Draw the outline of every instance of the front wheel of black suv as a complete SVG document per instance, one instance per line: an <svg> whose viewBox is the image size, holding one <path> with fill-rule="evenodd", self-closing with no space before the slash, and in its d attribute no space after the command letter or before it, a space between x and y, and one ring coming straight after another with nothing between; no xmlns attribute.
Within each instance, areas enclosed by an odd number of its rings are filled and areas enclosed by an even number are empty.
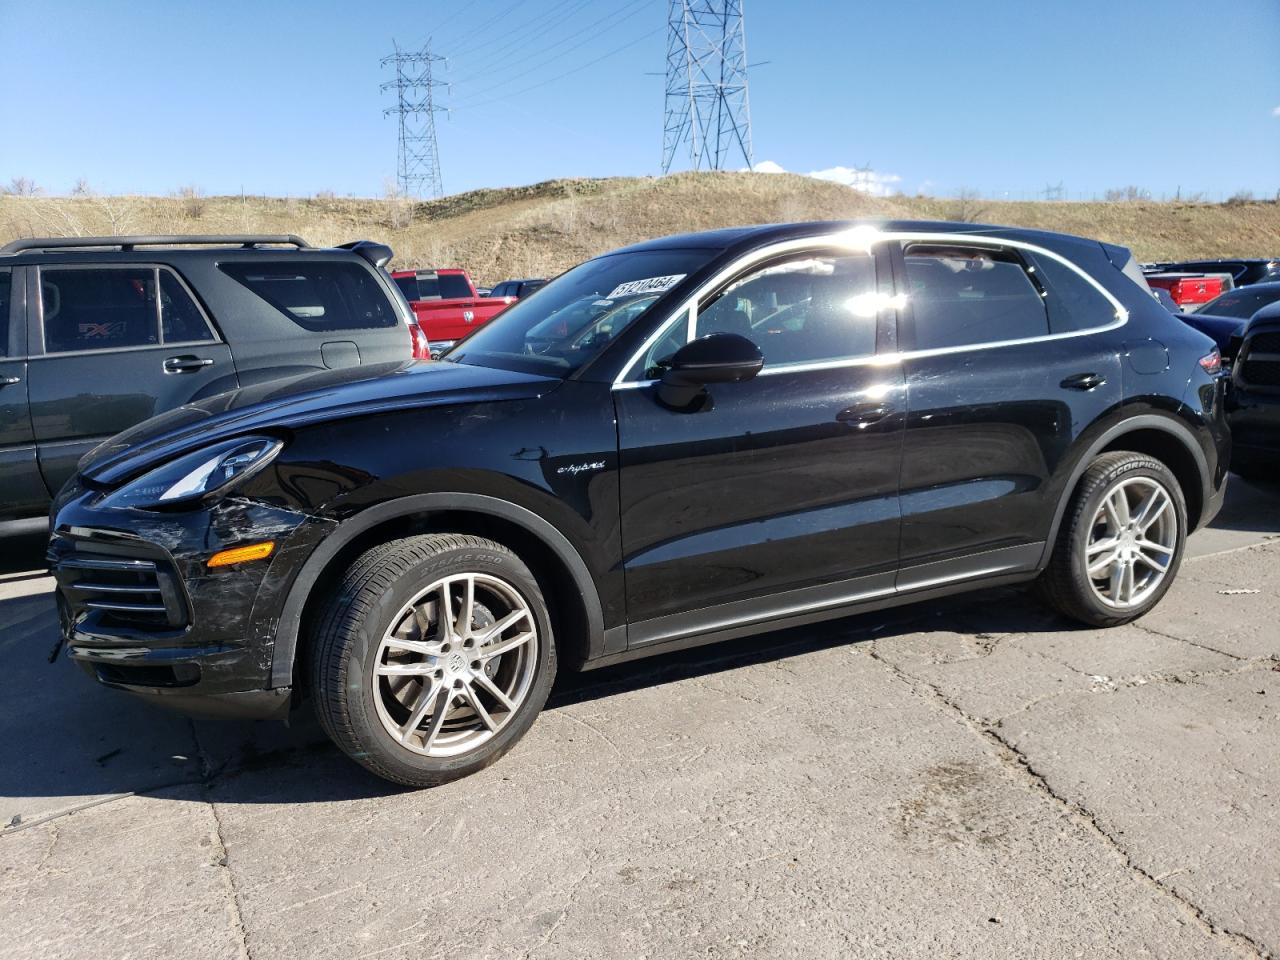
<svg viewBox="0 0 1280 960"><path fill-rule="evenodd" d="M438 534L395 540L367 551L348 569L318 617L312 636L311 678L318 716L329 737L349 756L382 778L407 786L433 786L474 773L500 758L529 728L548 697L556 670L556 651L548 613L535 577L516 555L498 543L468 535Z"/></svg>
<svg viewBox="0 0 1280 960"><path fill-rule="evenodd" d="M1062 522L1051 560L1036 584L1039 596L1064 615L1094 626L1114 626L1132 621L1150 611L1170 588L1181 562L1188 527L1185 497L1175 477L1162 462L1140 453L1112 452L1095 458L1081 479Z"/></svg>

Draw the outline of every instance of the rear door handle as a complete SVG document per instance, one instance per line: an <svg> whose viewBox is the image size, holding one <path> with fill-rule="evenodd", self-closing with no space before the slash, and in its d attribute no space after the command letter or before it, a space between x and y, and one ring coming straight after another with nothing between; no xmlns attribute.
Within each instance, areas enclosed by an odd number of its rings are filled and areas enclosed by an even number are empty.
<svg viewBox="0 0 1280 960"><path fill-rule="evenodd" d="M192 372L214 364L214 360L210 358L201 358L189 355L168 358L163 363L164 373L183 373Z"/></svg>
<svg viewBox="0 0 1280 960"><path fill-rule="evenodd" d="M2 377L0 380L0 387L17 384L21 382L21 377Z"/></svg>
<svg viewBox="0 0 1280 960"><path fill-rule="evenodd" d="M894 412L894 406L885 403L872 401L864 403L855 404L839 412L836 416L837 421L863 427L870 426L883 420Z"/></svg>
<svg viewBox="0 0 1280 960"><path fill-rule="evenodd" d="M1106 383L1105 377L1095 373L1082 373L1066 377L1060 384L1061 388L1088 391Z"/></svg>

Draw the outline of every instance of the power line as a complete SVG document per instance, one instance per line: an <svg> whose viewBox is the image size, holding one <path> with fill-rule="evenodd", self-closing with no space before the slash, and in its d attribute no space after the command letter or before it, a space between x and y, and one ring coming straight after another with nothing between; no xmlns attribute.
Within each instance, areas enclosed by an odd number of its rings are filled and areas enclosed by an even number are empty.
<svg viewBox="0 0 1280 960"><path fill-rule="evenodd" d="M465 45L455 54L454 58L469 56L479 51L487 49L501 43L497 50L490 51L486 56L492 57L515 44L523 42L527 35L524 31L539 25L543 25L559 10L572 3L583 4L591 0L560 0L555 5L528 20L504 29L496 36L482 38L479 42Z"/></svg>
<svg viewBox="0 0 1280 960"><path fill-rule="evenodd" d="M496 74L500 75L511 68L534 59L541 58L555 49L585 33L593 32L592 39L598 39L613 27L630 19L650 5L651 0L636 0L634 2L608 14L579 29L562 37L555 42L528 55L511 60L507 60L498 68L465 76L455 81L461 84L477 78L491 78ZM544 62L549 63L583 44L578 44ZM594 29L611 20L615 22L599 31ZM551 24L552 28L560 24Z"/></svg>
<svg viewBox="0 0 1280 960"><path fill-rule="evenodd" d="M492 85L473 92L472 96L479 96L504 87L514 81L530 74L538 72L550 63L582 47L599 39L600 33L595 33L558 53L550 60L540 62L520 72L510 76ZM616 22L620 24L632 18L643 11L639 6L630 13ZM642 3L647 4L649 0L642 0Z"/></svg>
<svg viewBox="0 0 1280 960"><path fill-rule="evenodd" d="M740 152L748 167L752 166L752 150L743 0L669 0L664 132L662 170L668 172L681 145L688 141L693 169L721 170L732 152Z"/></svg>
<svg viewBox="0 0 1280 960"><path fill-rule="evenodd" d="M384 116L397 116L399 132L398 139L397 176L399 190L406 196L441 196L443 191L435 126L435 113L445 109L433 101L436 89L447 85L432 76L434 64L444 63L444 58L431 52L431 42L429 38L421 51L403 51L394 40L395 53L380 60L381 66L394 65L396 73L395 79L380 85L381 91L395 90L397 99L396 106L384 108Z"/></svg>
<svg viewBox="0 0 1280 960"><path fill-rule="evenodd" d="M586 69L638 44L664 30L664 26L648 32L585 63L539 82L528 86L506 95L510 97L515 97L539 88ZM501 98L494 97L487 100L461 104L460 106L472 108L486 105L490 103L501 102Z"/></svg>
<svg viewBox="0 0 1280 960"><path fill-rule="evenodd" d="M516 1L476 27L470 29L469 33L473 36L479 36L489 27L498 21L503 19L514 10L524 4L528 0L514 0Z"/></svg>

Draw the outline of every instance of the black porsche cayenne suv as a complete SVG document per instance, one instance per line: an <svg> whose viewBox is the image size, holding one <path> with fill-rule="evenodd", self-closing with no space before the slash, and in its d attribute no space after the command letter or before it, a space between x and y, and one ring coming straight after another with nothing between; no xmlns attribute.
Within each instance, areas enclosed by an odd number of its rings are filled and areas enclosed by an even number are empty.
<svg viewBox="0 0 1280 960"><path fill-rule="evenodd" d="M334 370L284 392L267 384L196 402L127 431L88 454L55 505L50 553L68 654L99 681L182 708L267 717L306 695L339 747L377 774L402 784L434 785L491 764L533 724L560 665L580 669L983 586L1030 581L1060 612L1092 625L1122 624L1149 611L1172 585L1188 533L1219 510L1230 450L1218 356L1212 342L1159 307L1126 249L1038 231L938 223L770 225L672 237L606 254L570 270L457 345L441 362Z"/></svg>

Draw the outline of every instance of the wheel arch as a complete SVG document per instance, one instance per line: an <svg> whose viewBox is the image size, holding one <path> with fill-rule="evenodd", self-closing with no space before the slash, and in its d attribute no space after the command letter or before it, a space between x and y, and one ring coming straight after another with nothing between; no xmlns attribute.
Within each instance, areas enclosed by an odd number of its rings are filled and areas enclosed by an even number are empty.
<svg viewBox="0 0 1280 960"><path fill-rule="evenodd" d="M575 666L604 653L604 618L598 591L583 556L564 534L543 517L513 502L480 494L443 492L412 495L369 507L341 523L308 557L289 589L278 620L271 664L271 687L294 687L300 656L305 653L301 639L317 597L324 596L324 584L340 575L354 557L372 545L412 533L439 532L467 533L488 537L512 549L530 565L547 599L561 656Z"/></svg>
<svg viewBox="0 0 1280 960"><path fill-rule="evenodd" d="M1192 530L1198 527L1205 507L1210 471L1207 460L1190 428L1172 417L1155 414L1144 414L1125 419L1115 424L1096 437L1076 462L1058 503L1040 564L1041 570L1048 563L1056 543L1061 523L1084 474L1094 459L1104 453L1123 450L1146 454L1165 463L1178 481L1186 500L1189 523Z"/></svg>

